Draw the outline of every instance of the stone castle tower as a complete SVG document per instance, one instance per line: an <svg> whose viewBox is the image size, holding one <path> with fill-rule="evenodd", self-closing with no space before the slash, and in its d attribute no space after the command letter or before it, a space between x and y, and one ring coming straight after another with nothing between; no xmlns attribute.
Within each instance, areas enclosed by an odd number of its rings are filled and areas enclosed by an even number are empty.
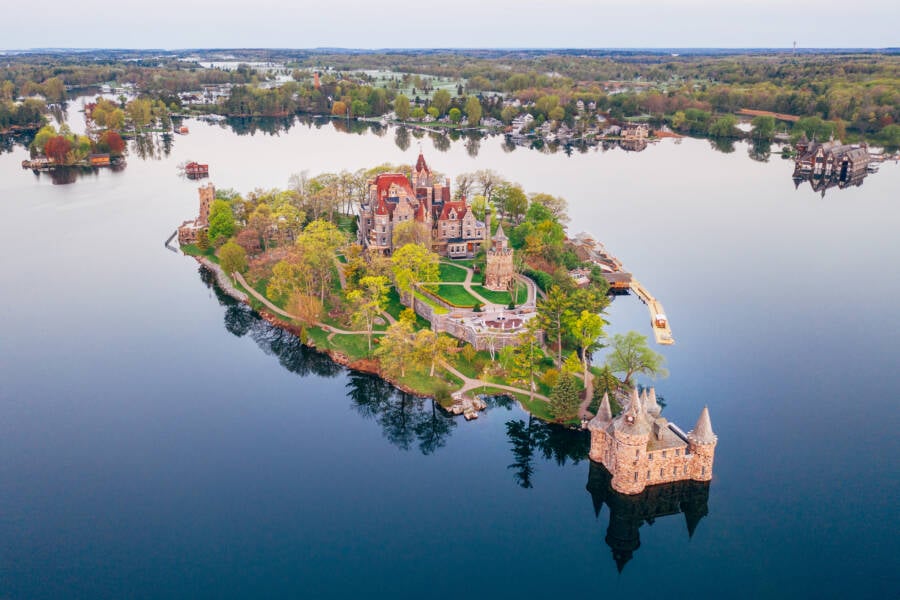
<svg viewBox="0 0 900 600"><path fill-rule="evenodd" d="M198 188L199 198L199 213L197 218L193 220L183 222L178 229L178 238L181 245L197 243L199 232L208 230L209 224L209 218L211 205L215 198L215 188L212 182Z"/></svg>
<svg viewBox="0 0 900 600"><path fill-rule="evenodd" d="M508 239L503 231L502 222L492 240L492 247L487 251L484 286L489 289L496 291L507 291L514 277L513 256L513 251L508 245Z"/></svg>
<svg viewBox="0 0 900 600"><path fill-rule="evenodd" d="M210 207L215 198L215 187L211 182L206 185L202 186L198 189L199 195L199 215L197 221L198 224L203 225L208 225L209 221Z"/></svg>
<svg viewBox="0 0 900 600"><path fill-rule="evenodd" d="M642 492L646 486L685 480L711 481L714 456L717 439L712 429L708 409L704 408L693 430L687 434L661 416L661 409L657 403L655 390L651 388L640 394L633 389L629 406L618 417L612 418L608 396L604 396L597 414L588 424L591 435L590 459L603 464L612 476L611 487L620 493L635 494Z"/></svg>

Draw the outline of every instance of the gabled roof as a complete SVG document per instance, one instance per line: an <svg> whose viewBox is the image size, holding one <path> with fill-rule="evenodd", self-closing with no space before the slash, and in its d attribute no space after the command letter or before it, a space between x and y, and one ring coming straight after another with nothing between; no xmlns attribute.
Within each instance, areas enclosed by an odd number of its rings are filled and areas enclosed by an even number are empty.
<svg viewBox="0 0 900 600"><path fill-rule="evenodd" d="M467 213L468 207L465 201L457 201L453 202L444 202L439 219L442 220L448 220L452 208L456 210L458 220L462 220Z"/></svg>
<svg viewBox="0 0 900 600"><path fill-rule="evenodd" d="M380 198L387 195L388 191L392 185L396 185L402 188L410 197L415 198L415 193L412 189L408 179L404 174L398 173L385 173L377 176L375 180L375 184L377 188L377 196Z"/></svg>

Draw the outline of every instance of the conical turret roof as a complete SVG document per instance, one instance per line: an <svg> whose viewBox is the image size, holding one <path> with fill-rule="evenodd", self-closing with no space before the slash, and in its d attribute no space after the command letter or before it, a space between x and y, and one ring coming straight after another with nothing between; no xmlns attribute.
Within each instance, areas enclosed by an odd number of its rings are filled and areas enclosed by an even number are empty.
<svg viewBox="0 0 900 600"><path fill-rule="evenodd" d="M648 434L650 430L650 426L643 408L643 403L636 389L631 392L631 400L627 409L618 417L614 420L614 425L617 430L633 435L644 435Z"/></svg>
<svg viewBox="0 0 900 600"><path fill-rule="evenodd" d="M498 224L498 228L495 234L492 239L498 241L503 241L508 239L503 230L502 221Z"/></svg>
<svg viewBox="0 0 900 600"><path fill-rule="evenodd" d="M717 438L713 432L709 415L708 407L705 405L693 430L689 434L696 442L707 444L716 442Z"/></svg>
<svg viewBox="0 0 900 600"><path fill-rule="evenodd" d="M426 171L427 172L431 172L424 158L422 151L420 150L416 164L416 169L415 167L416 172Z"/></svg>
<svg viewBox="0 0 900 600"><path fill-rule="evenodd" d="M649 388L646 394L646 398L644 403L644 407L647 413L655 417L659 416L661 412L661 408L658 403L655 391L655 388Z"/></svg>
<svg viewBox="0 0 900 600"><path fill-rule="evenodd" d="M604 420L608 421L612 419L612 414L610 402L609 398L608 393L605 392L602 399L597 415L602 417Z"/></svg>

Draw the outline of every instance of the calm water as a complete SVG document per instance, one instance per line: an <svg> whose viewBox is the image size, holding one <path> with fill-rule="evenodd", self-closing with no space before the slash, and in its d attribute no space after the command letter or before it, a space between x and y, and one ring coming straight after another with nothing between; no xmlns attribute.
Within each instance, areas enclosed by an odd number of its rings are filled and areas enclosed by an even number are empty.
<svg viewBox="0 0 900 600"><path fill-rule="evenodd" d="M0 586L1 598L450 597L539 597L559 593L653 595L661 591L702 596L885 596L896 592L898 550L898 408L900 167L888 164L859 187L819 195L790 181L791 164L774 157L766 163L751 160L743 144L727 155L698 140L667 141L639 153L589 151L570 155L504 149L499 139L482 140L478 152L461 140L440 153L427 136L420 142L432 167L447 174L489 167L533 190L566 196L575 232L585 229L604 241L666 306L678 344L663 349L672 376L656 383L670 419L688 429L707 403L719 438L715 478L708 490L670 490L638 501L604 496L602 476L586 461L586 438L533 423L516 407L495 405L475 423L447 418L428 401L412 401L375 380L336 367L216 292L194 262L162 248L177 223L196 214L196 184L177 177L176 164L192 159L211 163L211 182L240 191L286 185L290 173L333 171L415 160L418 139L401 151L392 132L353 134L299 125L277 135L251 134L190 121L191 133L146 161L133 154L124 172L100 172L64 186L20 168L23 148L0 155L0 259L4 296L0 309ZM612 332L649 331L647 311L635 298L619 298L610 311ZM613 550L632 556L619 575ZM637 518L678 511L643 524Z"/></svg>

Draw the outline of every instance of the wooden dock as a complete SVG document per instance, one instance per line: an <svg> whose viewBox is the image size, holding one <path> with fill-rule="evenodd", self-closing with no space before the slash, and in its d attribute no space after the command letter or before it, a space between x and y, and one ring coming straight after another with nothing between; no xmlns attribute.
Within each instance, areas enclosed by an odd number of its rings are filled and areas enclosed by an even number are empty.
<svg viewBox="0 0 900 600"><path fill-rule="evenodd" d="M653 297L647 289L637 280L632 277L630 288L633 293L647 306L650 313L651 324L657 344L668 345L674 344L674 340L667 317L664 321L660 322L658 318L659 314L665 317L665 311L661 303Z"/></svg>

